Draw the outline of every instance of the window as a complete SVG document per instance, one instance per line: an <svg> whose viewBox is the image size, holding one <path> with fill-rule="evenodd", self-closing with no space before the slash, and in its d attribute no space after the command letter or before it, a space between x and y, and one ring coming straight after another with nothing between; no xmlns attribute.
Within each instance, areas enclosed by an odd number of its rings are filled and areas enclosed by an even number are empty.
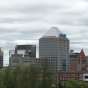
<svg viewBox="0 0 88 88"><path fill-rule="evenodd" d="M82 60L82 64L86 64L86 60Z"/></svg>
<svg viewBox="0 0 88 88"><path fill-rule="evenodd" d="M80 64L80 59L78 59L78 64Z"/></svg>

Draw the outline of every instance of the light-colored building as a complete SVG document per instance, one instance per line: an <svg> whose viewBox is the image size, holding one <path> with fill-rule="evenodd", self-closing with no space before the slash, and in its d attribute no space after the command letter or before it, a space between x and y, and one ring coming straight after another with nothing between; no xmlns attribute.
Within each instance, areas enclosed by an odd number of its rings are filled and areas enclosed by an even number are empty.
<svg viewBox="0 0 88 88"><path fill-rule="evenodd" d="M83 74L83 81L88 82L88 73L84 73L86 74Z"/></svg>
<svg viewBox="0 0 88 88"><path fill-rule="evenodd" d="M44 59L36 58L32 58L29 56L23 56L23 57L19 55L15 56L15 55L9 58L9 65L13 67L18 66L28 66L32 65L41 67L43 65Z"/></svg>
<svg viewBox="0 0 88 88"><path fill-rule="evenodd" d="M19 49L18 50L16 45L15 50L10 50L9 55L9 65L14 67L15 66L28 66L32 65L39 66L41 67L44 61L44 59L36 58L33 56L32 58L31 54L31 50L28 49L28 45L27 44L26 49L20 49L22 48ZM34 45L33 46L34 48ZM36 50L36 49L35 48L35 50Z"/></svg>
<svg viewBox="0 0 88 88"><path fill-rule="evenodd" d="M56 27L51 27L39 40L39 58L42 58L47 59L48 63L49 62L51 68L56 71L69 71L69 40L66 36L66 34L64 34Z"/></svg>
<svg viewBox="0 0 88 88"><path fill-rule="evenodd" d="M0 49L0 68L4 67L3 66L3 51L1 50L1 46Z"/></svg>

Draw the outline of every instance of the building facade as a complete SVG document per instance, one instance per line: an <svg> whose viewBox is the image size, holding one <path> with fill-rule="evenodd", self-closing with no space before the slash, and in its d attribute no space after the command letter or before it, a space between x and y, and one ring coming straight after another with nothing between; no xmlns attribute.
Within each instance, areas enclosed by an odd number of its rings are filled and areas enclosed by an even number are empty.
<svg viewBox="0 0 88 88"><path fill-rule="evenodd" d="M85 74L81 71L77 71L79 72L57 72L57 74L58 82L62 83L70 80L78 80L82 81L83 79L83 74Z"/></svg>
<svg viewBox="0 0 88 88"><path fill-rule="evenodd" d="M32 65L39 66L41 67L44 61L44 59L36 58L35 51L36 53L36 48L35 50L36 46L34 44L32 47L32 44L30 49L29 46L31 45L27 45L23 46L25 45L19 45L21 46L17 45L15 48L15 50L10 50L9 55L9 65L13 67L18 66L28 66Z"/></svg>
<svg viewBox="0 0 88 88"><path fill-rule="evenodd" d="M36 45L17 45L15 46L15 50L9 50L11 51L9 51L9 55L10 57L13 53L14 54L15 51L16 50L18 54L23 54L23 56L26 52L26 48L28 51L28 55L29 53L30 57L36 58Z"/></svg>
<svg viewBox="0 0 88 88"><path fill-rule="evenodd" d="M3 51L1 51L1 46L0 49L0 68L4 67L3 66Z"/></svg>
<svg viewBox="0 0 88 88"><path fill-rule="evenodd" d="M78 56L77 61L77 71L81 71L84 66L88 64L87 62L87 58L83 50L84 49L82 49Z"/></svg>
<svg viewBox="0 0 88 88"><path fill-rule="evenodd" d="M69 71L72 71L70 72L75 71L76 73L77 69L77 60L79 53L75 53L74 50L70 50L69 55L69 59L70 57L69 62Z"/></svg>
<svg viewBox="0 0 88 88"><path fill-rule="evenodd" d="M48 63L49 61L50 67L53 69L51 70L60 71L69 71L69 40L66 36L66 34L64 34L56 27L52 27L43 35L45 36L42 36L39 40L39 58L42 58L47 59Z"/></svg>
<svg viewBox="0 0 88 88"><path fill-rule="evenodd" d="M75 53L71 54L74 56L72 57L70 57L70 63L69 61L70 65L69 67L70 67L69 71L83 71L87 66L88 68L88 56L87 58L83 50L84 49L82 49L79 54L76 54L78 56L75 57Z"/></svg>
<svg viewBox="0 0 88 88"><path fill-rule="evenodd" d="M35 66L42 67L43 63L44 63L44 59L36 58L32 58L28 56L16 55L18 56L14 55L10 57L9 60L9 65L13 67L20 66L28 66L32 65Z"/></svg>

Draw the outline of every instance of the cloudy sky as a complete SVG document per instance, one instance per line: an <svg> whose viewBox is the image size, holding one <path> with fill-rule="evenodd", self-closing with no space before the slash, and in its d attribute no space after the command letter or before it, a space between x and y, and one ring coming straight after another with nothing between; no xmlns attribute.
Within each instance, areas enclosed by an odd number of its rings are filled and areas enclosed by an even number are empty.
<svg viewBox="0 0 88 88"><path fill-rule="evenodd" d="M87 11L88 5L88 1L86 0L0 0L0 46L4 52L4 66L9 64L9 50L13 50L16 44L36 44L37 48L37 58L38 56L38 40L46 31L52 27L58 27L62 32L67 34L67 36L70 40L70 49L74 49L77 53L78 52L83 48L87 56L88 54L88 9Z"/></svg>

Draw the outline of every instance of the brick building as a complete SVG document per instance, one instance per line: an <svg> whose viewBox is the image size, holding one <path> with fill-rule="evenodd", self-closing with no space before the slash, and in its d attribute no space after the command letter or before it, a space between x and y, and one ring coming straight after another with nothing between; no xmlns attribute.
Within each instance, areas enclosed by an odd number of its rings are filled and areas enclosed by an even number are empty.
<svg viewBox="0 0 88 88"><path fill-rule="evenodd" d="M70 70L68 71L75 71L73 72L78 71L82 71L83 67L86 67L84 66L88 65L88 56L87 58L82 48L81 52L76 56L78 57L70 57L70 63L69 61L70 65Z"/></svg>
<svg viewBox="0 0 88 88"><path fill-rule="evenodd" d="M83 71L80 71L76 72L57 72L58 83L59 82L61 83L64 82L71 80L81 80L79 81L83 80Z"/></svg>

